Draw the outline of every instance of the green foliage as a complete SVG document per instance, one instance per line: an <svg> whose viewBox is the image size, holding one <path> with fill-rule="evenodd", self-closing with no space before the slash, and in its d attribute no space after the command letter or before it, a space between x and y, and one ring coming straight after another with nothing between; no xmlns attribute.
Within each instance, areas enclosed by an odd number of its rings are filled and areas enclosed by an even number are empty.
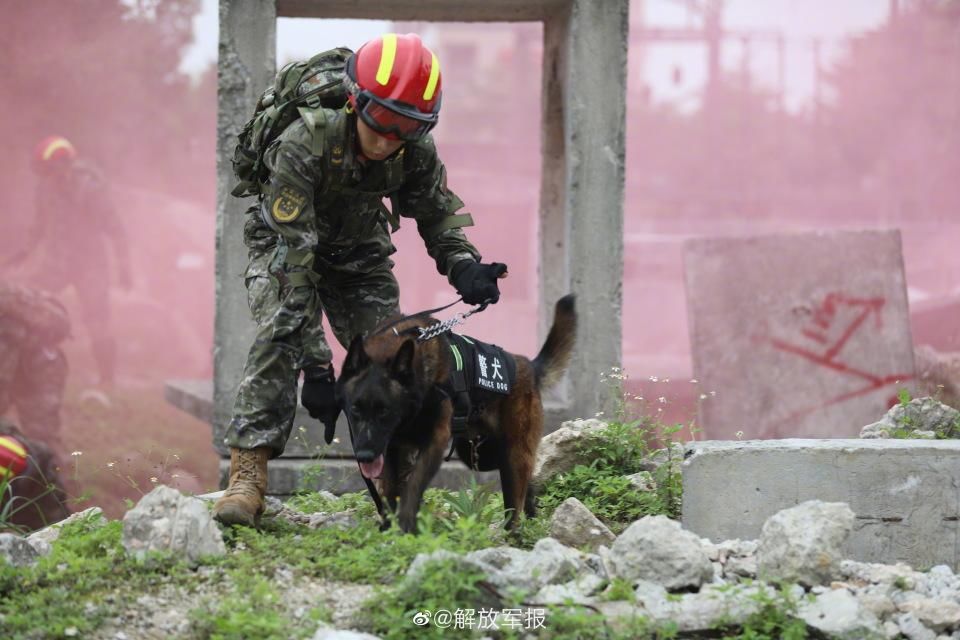
<svg viewBox="0 0 960 640"><path fill-rule="evenodd" d="M376 512L375 506L370 497L366 492L347 493L332 499L319 492L311 491L305 491L294 496L286 503L290 508L303 513L336 512L353 510L360 516L374 516Z"/></svg>
<svg viewBox="0 0 960 640"><path fill-rule="evenodd" d="M577 497L595 515L615 531L623 529L634 521L646 515L663 513L667 510L656 492L641 492L632 487L629 480L616 469L605 468L595 461L588 466L578 465L568 473L559 475L550 481L540 500L540 509L551 512L570 496Z"/></svg>
<svg viewBox="0 0 960 640"><path fill-rule="evenodd" d="M432 638L441 639L450 637L451 629L438 627L431 619L427 624L419 625L414 622L414 616L419 612L430 612L431 615L440 610L453 611L470 609L479 610L485 601L488 607L494 604L488 595L485 600L480 584L485 579L482 573L466 570L453 561L440 560L426 564L418 580L403 581L393 588L381 590L366 603L364 612L370 631L388 640L411 638ZM467 633L462 628L458 633Z"/></svg>
<svg viewBox="0 0 960 640"><path fill-rule="evenodd" d="M735 635L726 635L725 637L738 640L802 640L808 637L806 624L796 617L798 603L786 585L782 585L780 589L772 594L765 589L760 589L750 597L761 606L759 610L747 618L739 630Z"/></svg>
<svg viewBox="0 0 960 640"><path fill-rule="evenodd" d="M141 562L127 557L120 543L122 523L118 521L102 524L97 517L89 517L64 527L49 556L42 557L35 566L15 568L5 564L0 565L0 610L8 637L35 638L62 637L66 629L73 627L81 637L96 629L102 621L119 613L140 594L162 583L183 577L189 570L173 557L151 556ZM105 598L108 593L114 596L112 602Z"/></svg>
<svg viewBox="0 0 960 640"><path fill-rule="evenodd" d="M24 535L29 530L14 523L15 516L22 511L28 510L34 507L38 508L41 500L57 490L56 486L51 483L47 484L42 492L32 498L28 499L22 496L15 495L12 484L13 476L4 476L0 481L0 532L11 532Z"/></svg>
<svg viewBox="0 0 960 640"><path fill-rule="evenodd" d="M911 402L912 398L909 388L903 388L899 389L898 393L898 397L900 405L905 407L907 405Z"/></svg>
<svg viewBox="0 0 960 640"><path fill-rule="evenodd" d="M676 469L675 458L680 454L673 446L657 451L651 450L650 441L657 439L668 441L683 425L664 426L648 420L634 420L629 422L613 422L605 429L585 438L579 453L583 458L591 461L589 465L578 465L569 472L551 478L544 487L539 498L539 506L547 516L568 497L576 497L600 519L616 533L643 516L664 514L674 518L679 516L682 493L681 478ZM645 461L654 453L662 459L653 474L656 485L655 491L638 491L626 477L643 470Z"/></svg>
<svg viewBox="0 0 960 640"><path fill-rule="evenodd" d="M615 601L619 600L628 601L633 601L636 596L633 584L628 580L618 577L614 577L603 594L602 599L606 601Z"/></svg>
<svg viewBox="0 0 960 640"><path fill-rule="evenodd" d="M269 580L265 576L232 570L229 574L234 586L230 594L210 600L203 605L190 611L189 616L193 631L202 637L214 640L244 640L248 638L256 638L266 640L285 640L289 638L303 638L311 636L315 630L315 625L291 625L279 606L280 598ZM314 622L330 618L323 609L313 609L308 617Z"/></svg>
<svg viewBox="0 0 960 640"><path fill-rule="evenodd" d="M665 640L676 636L668 629L657 629L641 616L633 618L620 618L614 623L610 623L600 614L587 608L578 606L552 607L548 612L543 630L539 630L537 637L541 640L633 640L638 639Z"/></svg>

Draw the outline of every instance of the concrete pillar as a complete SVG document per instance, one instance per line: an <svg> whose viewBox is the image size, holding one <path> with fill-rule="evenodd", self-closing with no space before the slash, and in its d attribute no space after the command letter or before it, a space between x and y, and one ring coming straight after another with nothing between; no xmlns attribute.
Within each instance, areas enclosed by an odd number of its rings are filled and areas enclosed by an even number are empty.
<svg viewBox="0 0 960 640"><path fill-rule="evenodd" d="M569 414L586 417L605 407L608 397L599 380L599 374L621 364L621 335L625 113L628 13L628 0L572 0L566 12L552 14L545 20L544 75L544 194L555 187L549 183L557 178L555 170L560 167L564 169L563 236L557 230L560 217L553 196L544 197L541 221L543 244L541 257L542 313L550 316L558 291L571 290L578 295L579 326L577 347L570 370ZM563 128L562 142L554 139L559 117ZM559 107L550 104L557 94L563 96Z"/></svg>
<svg viewBox="0 0 960 640"><path fill-rule="evenodd" d="M248 350L254 335L254 327L247 307L243 276L247 261L246 251L242 242L243 214L251 199L240 200L229 195L235 183L230 162L238 133L252 112L259 96L275 76L276 14L274 3L260 0L220 0L219 12L218 116L217 159L216 296L214 354L214 444L221 453L227 452L221 440L229 422L238 384Z"/></svg>

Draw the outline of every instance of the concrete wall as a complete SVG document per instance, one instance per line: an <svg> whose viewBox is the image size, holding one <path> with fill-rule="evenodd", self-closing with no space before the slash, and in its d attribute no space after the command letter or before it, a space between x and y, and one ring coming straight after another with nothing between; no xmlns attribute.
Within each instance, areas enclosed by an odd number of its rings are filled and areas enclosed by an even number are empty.
<svg viewBox="0 0 960 640"><path fill-rule="evenodd" d="M916 440L812 440L791 439L770 441L716 442L707 441L688 445L683 471L683 527L714 541L730 539L758 539L764 520L778 511L811 499L847 503L856 515L856 526L845 547L845 557L862 561L887 563L904 562L922 570L941 563L960 568L960 442Z"/></svg>
<svg viewBox="0 0 960 640"><path fill-rule="evenodd" d="M217 176L216 285L214 352L214 445L223 453L227 451L221 441L231 416L232 406L248 350L253 340L254 328L247 305L243 277L247 262L246 250L242 242L243 212L253 199L236 199L229 194L237 181L232 173L231 160L238 133L250 115L259 96L276 74L276 13L273 3L260 0L220 0L219 13Z"/></svg>
<svg viewBox="0 0 960 640"><path fill-rule="evenodd" d="M450 21L479 20L544 20L544 155L541 214L541 328L548 326L555 300L570 290L577 294L581 320L568 389L552 403L547 429L555 428L567 417L594 415L606 398L598 373L620 364L620 326L623 218L625 94L629 0L375 0L279 0L275 3L256 0L220 0L217 270L214 403L214 442L223 453L222 442L252 334L242 277L246 258L241 236L246 204L228 195L234 182L229 161L238 130L252 111L257 98L273 77L275 66L275 26L276 16ZM301 414L295 424L307 426L309 442L319 442L318 423ZM304 455L295 448L289 454Z"/></svg>

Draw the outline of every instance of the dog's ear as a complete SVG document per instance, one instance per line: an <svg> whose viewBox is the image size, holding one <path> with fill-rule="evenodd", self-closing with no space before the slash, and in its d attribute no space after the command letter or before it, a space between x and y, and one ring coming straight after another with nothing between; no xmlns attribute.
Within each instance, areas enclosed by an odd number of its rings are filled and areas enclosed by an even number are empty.
<svg viewBox="0 0 960 640"><path fill-rule="evenodd" d="M400 380L408 380L412 378L414 371L414 365L415 345L413 340L407 339L401 346L394 357L392 367L392 371L395 377Z"/></svg>
<svg viewBox="0 0 960 640"><path fill-rule="evenodd" d="M341 378L346 377L355 372L369 363L369 358L363 346L363 339L361 335L356 335L350 345L342 368Z"/></svg>

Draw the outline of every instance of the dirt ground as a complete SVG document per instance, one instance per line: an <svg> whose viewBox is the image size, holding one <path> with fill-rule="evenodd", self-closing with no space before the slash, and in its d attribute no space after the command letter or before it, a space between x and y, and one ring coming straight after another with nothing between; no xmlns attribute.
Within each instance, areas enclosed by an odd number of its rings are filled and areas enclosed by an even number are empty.
<svg viewBox="0 0 960 640"><path fill-rule="evenodd" d="M99 505L108 517L119 518L129 507L129 501L135 502L159 483L175 487L186 493L201 493L217 490L218 457L211 444L212 436L210 426L165 403L162 385L144 383L137 386L118 386L110 390L84 386L68 386L63 413L63 439L67 449L63 455L62 475L71 501L70 507L75 511Z"/></svg>

